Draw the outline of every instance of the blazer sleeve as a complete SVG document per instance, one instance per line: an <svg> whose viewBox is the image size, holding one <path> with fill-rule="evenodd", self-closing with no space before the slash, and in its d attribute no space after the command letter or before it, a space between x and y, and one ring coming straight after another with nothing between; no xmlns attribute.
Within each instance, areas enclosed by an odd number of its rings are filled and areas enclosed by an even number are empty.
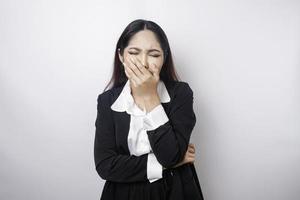
<svg viewBox="0 0 300 200"><path fill-rule="evenodd" d="M193 109L193 92L188 83L182 82L181 86L178 86L178 88L172 104L170 112L168 116L169 120L162 125L153 130L147 130L148 138L152 149L158 161L166 168L172 167L181 161L184 157L187 150L191 134L196 122L196 116ZM161 113L162 115L165 113Z"/></svg>
<svg viewBox="0 0 300 200"><path fill-rule="evenodd" d="M144 181L148 180L147 177L147 164L148 154L144 154L140 156L120 154L117 150L116 143L114 125L112 116L112 112L109 105L109 97L107 94L106 96L99 94L97 101L97 115L95 123L96 129L95 133L94 148L94 155L95 167L97 172L102 179L117 182L131 182Z"/></svg>

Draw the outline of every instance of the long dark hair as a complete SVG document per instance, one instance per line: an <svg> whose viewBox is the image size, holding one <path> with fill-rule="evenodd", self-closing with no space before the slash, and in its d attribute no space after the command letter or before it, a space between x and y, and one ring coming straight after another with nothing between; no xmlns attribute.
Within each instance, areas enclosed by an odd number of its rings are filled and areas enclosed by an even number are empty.
<svg viewBox="0 0 300 200"><path fill-rule="evenodd" d="M129 23L121 35L118 41L116 46L114 60L114 65L113 74L109 82L105 88L104 91L109 87L109 89L115 88L125 84L128 79L125 73L124 67L119 58L118 53L118 49L120 49L120 54L123 55L125 47L126 48L131 37L138 32L145 29L151 30L156 36L160 44L164 54L164 62L160 72L160 80L167 84L171 81L178 81L179 79L176 71L174 67L172 56L168 40L166 35L162 29L159 25L152 21L145 20L141 19L137 19ZM110 88L109 86L112 84Z"/></svg>

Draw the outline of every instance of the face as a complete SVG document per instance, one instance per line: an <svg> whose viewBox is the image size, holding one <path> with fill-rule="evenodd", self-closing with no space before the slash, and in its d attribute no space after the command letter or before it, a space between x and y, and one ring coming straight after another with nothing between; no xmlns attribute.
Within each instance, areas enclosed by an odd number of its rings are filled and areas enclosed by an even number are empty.
<svg viewBox="0 0 300 200"><path fill-rule="evenodd" d="M149 30L142 30L133 35L130 40L127 47L124 50L124 52L122 56L119 51L119 57L121 61L121 62L125 62L125 64L129 64L130 63L129 58L129 56L134 57L135 57L140 60L142 64L146 66L148 70L152 72L152 69L156 66L159 70L160 73L163 63L163 51L160 45L153 32Z"/></svg>

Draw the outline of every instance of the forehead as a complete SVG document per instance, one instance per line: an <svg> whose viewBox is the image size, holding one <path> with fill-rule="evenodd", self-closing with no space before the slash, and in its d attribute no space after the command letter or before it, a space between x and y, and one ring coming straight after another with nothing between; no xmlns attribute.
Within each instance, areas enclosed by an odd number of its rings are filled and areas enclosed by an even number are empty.
<svg viewBox="0 0 300 200"><path fill-rule="evenodd" d="M134 47L138 47L147 49L156 48L161 49L160 44L157 39L155 35L152 31L146 30L142 30L133 35L130 40L127 48Z"/></svg>

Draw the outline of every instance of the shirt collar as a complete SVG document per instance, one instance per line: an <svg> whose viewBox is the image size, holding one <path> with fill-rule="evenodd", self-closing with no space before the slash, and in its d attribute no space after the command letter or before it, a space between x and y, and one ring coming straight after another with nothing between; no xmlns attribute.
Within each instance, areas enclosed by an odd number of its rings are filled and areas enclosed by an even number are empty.
<svg viewBox="0 0 300 200"><path fill-rule="evenodd" d="M146 113L145 107L142 111L135 103L133 97L131 94L131 92L130 83L128 79L120 94L113 104L111 105L111 109L115 111L122 112L126 111L128 114L139 115L145 115ZM163 81L161 80L159 80L157 88L157 90L161 103L165 103L170 102L170 97L166 87Z"/></svg>

